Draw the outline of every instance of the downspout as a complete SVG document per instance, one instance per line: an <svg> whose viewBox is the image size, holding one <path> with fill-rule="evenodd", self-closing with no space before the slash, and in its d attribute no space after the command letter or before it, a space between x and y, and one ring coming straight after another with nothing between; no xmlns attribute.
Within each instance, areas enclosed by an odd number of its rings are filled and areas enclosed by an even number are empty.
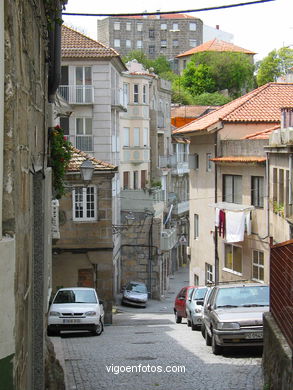
<svg viewBox="0 0 293 390"><path fill-rule="evenodd" d="M3 159L4 149L4 5L1 1L0 8L0 16L1 20L0 25L0 82L1 86L0 91L0 186L2 189L3 181L3 177L4 163ZM0 241L2 238L2 210L3 192L1 189L0 194Z"/></svg>
<svg viewBox="0 0 293 390"><path fill-rule="evenodd" d="M215 226L214 240L215 252L215 284L216 286L219 282L219 265L218 244L218 228L219 227ZM218 172L218 167L216 162L214 166L215 168L215 175L214 179L215 190L214 195L215 199L215 203L217 203L218 193L217 189L218 181L218 176L217 178ZM217 130L214 135L214 149L215 159L218 155L218 135Z"/></svg>

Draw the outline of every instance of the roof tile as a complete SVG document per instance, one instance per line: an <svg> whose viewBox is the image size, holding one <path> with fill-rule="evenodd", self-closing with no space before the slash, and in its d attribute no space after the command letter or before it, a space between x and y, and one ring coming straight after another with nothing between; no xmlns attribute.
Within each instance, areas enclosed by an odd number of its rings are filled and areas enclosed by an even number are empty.
<svg viewBox="0 0 293 390"><path fill-rule="evenodd" d="M77 149L74 147L72 147L72 156L68 166L67 169L68 172L74 172L79 171L81 163L82 164L86 159L90 160L93 164L96 171L113 171L117 170L117 166L98 160L86 153Z"/></svg>

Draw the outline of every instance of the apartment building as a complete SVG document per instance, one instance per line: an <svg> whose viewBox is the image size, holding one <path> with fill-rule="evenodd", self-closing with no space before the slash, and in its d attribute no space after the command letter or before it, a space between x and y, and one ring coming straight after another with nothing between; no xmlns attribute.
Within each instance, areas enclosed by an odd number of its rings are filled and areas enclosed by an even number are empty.
<svg viewBox="0 0 293 390"><path fill-rule="evenodd" d="M248 139L249 136L280 125L280 111L282 107L291 105L293 88L291 83L269 83L178 129L175 133L190 137L190 251L191 255L190 270L190 283L203 284L214 281L247 280L269 282L269 248L270 244L269 201L266 189L268 184L267 161L264 145L268 145L268 139ZM242 228L237 232L233 231L233 223ZM283 171L284 183L286 176Z"/></svg>
<svg viewBox="0 0 293 390"><path fill-rule="evenodd" d="M112 47L124 56L134 50L139 50L145 53L149 58L153 59L159 56L164 56L168 59L172 60L180 53L190 49L199 45L203 42L203 21L188 14L164 14L166 15L119 17L108 17L97 22L97 39L104 44Z"/></svg>

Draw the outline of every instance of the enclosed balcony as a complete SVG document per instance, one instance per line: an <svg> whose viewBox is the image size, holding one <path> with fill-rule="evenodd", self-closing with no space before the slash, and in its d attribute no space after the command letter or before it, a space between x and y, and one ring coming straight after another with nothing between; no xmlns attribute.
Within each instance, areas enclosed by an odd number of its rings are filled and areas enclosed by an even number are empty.
<svg viewBox="0 0 293 390"><path fill-rule="evenodd" d="M91 85L61 85L58 89L59 94L70 104L93 104L94 100L94 87Z"/></svg>
<svg viewBox="0 0 293 390"><path fill-rule="evenodd" d="M176 227L175 227L168 229L164 229L161 231L160 248L163 251L168 251L172 249L177 243L177 231Z"/></svg>
<svg viewBox="0 0 293 390"><path fill-rule="evenodd" d="M127 96L123 93L123 89L121 88L115 89L113 88L111 92L111 105L112 107L121 111L127 111Z"/></svg>
<svg viewBox="0 0 293 390"><path fill-rule="evenodd" d="M189 173L189 165L187 159L187 154L185 155L181 155L159 156L159 168L170 168L173 175L181 175Z"/></svg>
<svg viewBox="0 0 293 390"><path fill-rule="evenodd" d="M153 213L155 217L162 214L164 210L164 191L158 188L151 188L149 189L126 189L121 191L121 207L122 211L129 210L136 212L143 212L147 210Z"/></svg>

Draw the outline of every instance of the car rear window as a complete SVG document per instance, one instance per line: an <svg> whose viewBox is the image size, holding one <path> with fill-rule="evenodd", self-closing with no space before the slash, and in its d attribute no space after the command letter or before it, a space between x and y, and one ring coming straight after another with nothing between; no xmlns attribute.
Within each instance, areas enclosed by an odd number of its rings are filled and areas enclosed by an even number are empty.
<svg viewBox="0 0 293 390"><path fill-rule="evenodd" d="M97 301L95 293L93 290L79 290L69 289L67 290L62 290L58 292L53 302L54 304L67 303L97 303Z"/></svg>
<svg viewBox="0 0 293 390"><path fill-rule="evenodd" d="M196 289L196 290L193 295L193 300L203 300L207 291L207 288L199 288L201 289Z"/></svg>
<svg viewBox="0 0 293 390"><path fill-rule="evenodd" d="M220 288L218 292L216 299L216 307L248 307L269 306L269 286L238 286L240 287Z"/></svg>
<svg viewBox="0 0 293 390"><path fill-rule="evenodd" d="M127 291L131 291L139 293L147 293L147 289L145 285L144 284L134 283L129 283L126 288Z"/></svg>

